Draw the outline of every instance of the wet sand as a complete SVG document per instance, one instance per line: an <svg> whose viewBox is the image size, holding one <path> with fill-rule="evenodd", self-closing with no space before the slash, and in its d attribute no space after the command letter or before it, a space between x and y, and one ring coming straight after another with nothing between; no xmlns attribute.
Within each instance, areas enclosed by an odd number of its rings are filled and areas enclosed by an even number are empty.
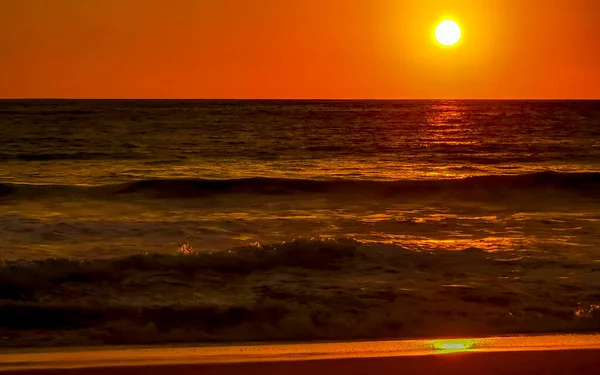
<svg viewBox="0 0 600 375"><path fill-rule="evenodd" d="M532 336L455 340L428 340L321 343L203 347L108 348L32 349L14 350L0 355L0 371L3 375L14 374L93 374L100 375L143 374L252 374L354 374L358 375L407 373L414 374L540 374L594 374L600 366L600 335L560 335L556 336Z"/></svg>

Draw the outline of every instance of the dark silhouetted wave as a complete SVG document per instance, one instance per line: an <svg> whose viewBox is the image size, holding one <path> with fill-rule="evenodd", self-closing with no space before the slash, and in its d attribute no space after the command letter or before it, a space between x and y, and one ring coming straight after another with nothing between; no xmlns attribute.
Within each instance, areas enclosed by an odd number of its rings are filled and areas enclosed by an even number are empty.
<svg viewBox="0 0 600 375"><path fill-rule="evenodd" d="M542 191L551 192L565 192L595 197L600 191L600 173L570 173L542 172L523 175L499 175L471 177L462 179L432 180L398 180L394 181L372 180L326 180L267 178L263 177L221 180L201 179L157 179L141 180L123 184L90 187L80 186L0 184L0 196L35 197L70 195L91 195L95 197L142 196L146 198L198 198L230 194L284 195L301 194L353 195L364 197L382 196L387 197L402 196L413 197L444 194L469 197L485 197L488 193L491 199L512 192L538 194Z"/></svg>

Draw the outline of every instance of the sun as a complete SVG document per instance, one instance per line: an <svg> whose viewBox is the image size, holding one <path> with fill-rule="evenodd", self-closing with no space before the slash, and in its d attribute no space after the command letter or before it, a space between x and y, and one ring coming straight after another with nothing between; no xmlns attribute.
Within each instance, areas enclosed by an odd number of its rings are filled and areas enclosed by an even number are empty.
<svg viewBox="0 0 600 375"><path fill-rule="evenodd" d="M455 21L449 20L443 20L437 27L435 31L435 35L436 39L441 45L448 46L452 46L456 44L460 41L462 34L461 30L459 26Z"/></svg>

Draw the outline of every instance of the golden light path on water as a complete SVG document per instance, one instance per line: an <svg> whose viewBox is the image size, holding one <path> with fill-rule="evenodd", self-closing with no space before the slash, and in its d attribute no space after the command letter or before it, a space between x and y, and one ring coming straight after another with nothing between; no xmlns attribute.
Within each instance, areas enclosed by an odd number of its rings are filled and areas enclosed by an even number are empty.
<svg viewBox="0 0 600 375"><path fill-rule="evenodd" d="M546 351L590 349L600 349L600 335L586 335L523 336L456 339L352 342L284 344L224 346L130 348L74 348L57 351L56 349L22 349L7 353L0 354L0 372L8 370L46 368L76 368L97 367L184 364L235 363L297 361L354 358L373 358L456 354L462 353Z"/></svg>

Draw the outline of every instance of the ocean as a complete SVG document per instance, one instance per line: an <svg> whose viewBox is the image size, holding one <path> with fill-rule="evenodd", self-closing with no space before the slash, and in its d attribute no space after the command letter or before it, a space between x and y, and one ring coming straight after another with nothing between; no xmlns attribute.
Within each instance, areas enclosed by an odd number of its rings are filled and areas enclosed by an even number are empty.
<svg viewBox="0 0 600 375"><path fill-rule="evenodd" d="M29 345L45 341L62 344L373 338L593 330L600 328L600 101L380 101L68 100L2 100L0 104L0 334L0 346Z"/></svg>

